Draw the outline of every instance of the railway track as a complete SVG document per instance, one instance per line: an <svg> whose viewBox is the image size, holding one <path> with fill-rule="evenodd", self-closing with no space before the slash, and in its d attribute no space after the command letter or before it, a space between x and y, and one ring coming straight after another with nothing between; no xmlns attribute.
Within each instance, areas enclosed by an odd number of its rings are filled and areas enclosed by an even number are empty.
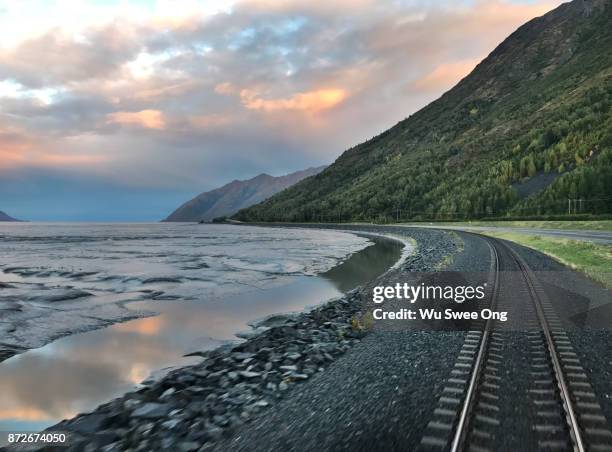
<svg viewBox="0 0 612 452"><path fill-rule="evenodd" d="M489 308L507 311L513 321L506 324L492 320L475 322L467 333L463 346L421 441L419 450L488 452L486 451L577 451L612 452L612 434L588 378L550 301L540 286L536 276L519 254L504 242L494 238L485 238L489 244L492 258Z"/></svg>

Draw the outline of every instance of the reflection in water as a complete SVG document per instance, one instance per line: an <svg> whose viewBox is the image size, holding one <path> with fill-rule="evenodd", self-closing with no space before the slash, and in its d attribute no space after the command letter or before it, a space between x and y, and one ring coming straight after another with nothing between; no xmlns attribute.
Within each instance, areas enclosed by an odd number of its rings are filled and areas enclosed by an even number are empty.
<svg viewBox="0 0 612 452"><path fill-rule="evenodd" d="M375 238L369 238L377 245L368 247L355 254L349 259L319 276L331 281L341 292L346 292L366 281L370 281L383 273L397 262L402 253L402 245L397 242Z"/></svg>
<svg viewBox="0 0 612 452"><path fill-rule="evenodd" d="M140 321L129 322L117 325L116 328L119 331L127 333L131 332L139 335L146 336L150 336L157 335L160 331L163 325L166 321L165 317L159 316L151 317L139 320Z"/></svg>
<svg viewBox="0 0 612 452"><path fill-rule="evenodd" d="M177 301L140 301L129 304L131 309L160 312L159 316L135 320L103 329L65 337L40 348L13 357L0 364L0 431L39 430L78 413L92 410L101 403L127 392L153 372L170 366L185 365L199 361L196 357L183 357L186 353L215 347L228 340L236 340L235 332L248 329L247 322L276 313L299 311L336 296L378 275L395 262L402 248L384 241L378 243L355 254L343 264L319 277L295 277L288 284L263 290L257 290L221 300Z"/></svg>

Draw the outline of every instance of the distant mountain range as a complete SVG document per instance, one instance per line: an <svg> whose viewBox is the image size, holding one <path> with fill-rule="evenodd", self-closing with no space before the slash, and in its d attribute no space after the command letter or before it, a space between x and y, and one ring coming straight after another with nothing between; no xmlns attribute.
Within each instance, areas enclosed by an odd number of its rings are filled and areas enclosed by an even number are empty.
<svg viewBox="0 0 612 452"><path fill-rule="evenodd" d="M165 219L166 222L179 222L210 221L215 218L232 215L241 209L248 207L263 201L277 193L301 181L306 178L317 174L326 168L322 166L292 173L284 176L274 177L267 174L261 174L249 180L236 180L221 187L201 194L181 206Z"/></svg>
<svg viewBox="0 0 612 452"><path fill-rule="evenodd" d="M503 42L467 76L440 98L381 134L344 152L335 162L318 175L303 181L264 202L239 212L233 218L244 221L395 221L399 219L454 219L509 216L537 216L573 213L612 214L612 0L574 0L524 24ZM581 201L572 209L568 209L568 199Z"/></svg>
<svg viewBox="0 0 612 452"><path fill-rule="evenodd" d="M0 211L0 222L12 222L21 221L11 217L2 211Z"/></svg>

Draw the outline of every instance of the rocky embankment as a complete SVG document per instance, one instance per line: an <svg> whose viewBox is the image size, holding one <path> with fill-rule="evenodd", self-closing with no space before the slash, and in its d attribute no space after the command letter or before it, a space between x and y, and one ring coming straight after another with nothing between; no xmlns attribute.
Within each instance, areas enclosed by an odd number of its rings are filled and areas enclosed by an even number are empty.
<svg viewBox="0 0 612 452"><path fill-rule="evenodd" d="M70 437L69 451L122 450L144 451L174 449L178 451L208 450L219 440L235 431L263 410L269 409L295 386L307 381L315 374L323 371L367 334L369 326L364 317L367 308L368 288L360 288L308 312L282 319L265 331L239 344L201 353L203 361L199 364L172 371L162 379L99 407L95 411L58 424L51 429L68 432ZM395 272L426 271L436 269L461 248L460 239L453 233L402 228L354 227L354 231L384 233L414 238L418 248ZM380 278L390 277L388 273Z"/></svg>

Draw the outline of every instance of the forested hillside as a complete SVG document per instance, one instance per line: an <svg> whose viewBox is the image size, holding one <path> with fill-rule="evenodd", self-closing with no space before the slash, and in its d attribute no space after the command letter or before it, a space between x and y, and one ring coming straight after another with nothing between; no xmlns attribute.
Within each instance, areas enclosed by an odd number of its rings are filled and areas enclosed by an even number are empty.
<svg viewBox="0 0 612 452"><path fill-rule="evenodd" d="M541 17L528 22L503 42L460 83L433 103L372 139L348 150L323 172L296 185L253 207L240 211L234 218L246 221L324 221L472 218L503 216L525 216L569 213L612 214L612 0L574 0Z"/></svg>

